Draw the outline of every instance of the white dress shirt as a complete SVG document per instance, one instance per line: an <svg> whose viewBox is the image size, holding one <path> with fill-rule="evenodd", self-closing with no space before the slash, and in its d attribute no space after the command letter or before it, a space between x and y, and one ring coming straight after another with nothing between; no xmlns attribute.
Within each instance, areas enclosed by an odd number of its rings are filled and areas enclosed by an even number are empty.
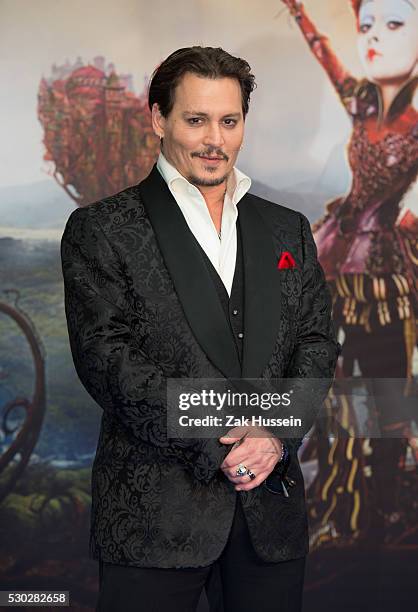
<svg viewBox="0 0 418 612"><path fill-rule="evenodd" d="M238 216L237 204L240 200L251 187L251 179L235 167L227 179L227 189L224 200L221 224L221 240L219 237L215 226L210 215L208 207L202 193L184 177L177 170L165 157L161 151L157 161L157 168L164 179L181 210L190 229L204 250L225 285L229 296L231 292L236 262L237 248L237 236L236 223Z"/></svg>

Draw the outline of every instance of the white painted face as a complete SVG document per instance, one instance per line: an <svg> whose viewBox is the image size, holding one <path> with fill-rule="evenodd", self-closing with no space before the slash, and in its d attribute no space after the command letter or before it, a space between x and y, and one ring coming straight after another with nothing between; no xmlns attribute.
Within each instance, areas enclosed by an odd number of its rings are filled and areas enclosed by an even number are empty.
<svg viewBox="0 0 418 612"><path fill-rule="evenodd" d="M418 50L418 0L363 0L358 17L358 48L361 60L368 79L378 84L401 82L418 74L417 70Z"/></svg>

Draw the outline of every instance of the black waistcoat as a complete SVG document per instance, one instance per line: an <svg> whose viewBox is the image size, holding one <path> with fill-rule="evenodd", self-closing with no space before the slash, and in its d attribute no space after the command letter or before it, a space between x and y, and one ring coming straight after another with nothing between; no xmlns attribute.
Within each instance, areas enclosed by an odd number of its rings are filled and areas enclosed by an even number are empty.
<svg viewBox="0 0 418 612"><path fill-rule="evenodd" d="M246 331L243 329L244 321L244 275L242 245L240 226L239 218L236 223L237 233L237 252L235 269L230 297L224 284L215 268L198 241L196 241L209 271L220 300L232 334L234 339L241 366L242 368L243 340L243 335Z"/></svg>

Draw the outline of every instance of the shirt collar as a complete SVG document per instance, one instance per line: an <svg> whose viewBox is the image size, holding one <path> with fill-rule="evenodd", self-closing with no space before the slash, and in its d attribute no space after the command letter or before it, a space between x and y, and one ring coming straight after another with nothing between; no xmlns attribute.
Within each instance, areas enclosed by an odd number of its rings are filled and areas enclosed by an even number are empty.
<svg viewBox="0 0 418 612"><path fill-rule="evenodd" d="M196 190L200 196L201 193L196 186L192 185L166 158L161 151L157 161L157 168L169 187L171 191L175 193L180 186L183 186ZM227 192L230 197L233 204L236 205L239 201L251 187L251 178L234 166L232 171L229 175L227 181Z"/></svg>

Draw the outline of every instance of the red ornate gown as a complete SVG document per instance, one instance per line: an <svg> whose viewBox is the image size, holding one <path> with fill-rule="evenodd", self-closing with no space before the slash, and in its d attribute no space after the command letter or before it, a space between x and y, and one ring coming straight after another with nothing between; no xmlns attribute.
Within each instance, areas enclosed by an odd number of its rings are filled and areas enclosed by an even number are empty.
<svg viewBox="0 0 418 612"><path fill-rule="evenodd" d="M415 318L418 313L417 289L418 243L418 219L409 210L397 224L403 197L418 178L418 112L411 106L418 79L411 80L397 95L384 118L380 88L367 80L358 80L347 72L332 51L327 38L319 33L301 6L295 14L295 18L313 53L326 71L353 123L353 129L348 148L348 157L352 175L352 185L348 194L329 203L325 214L313 227L318 253L333 295L335 320L345 326L360 326L369 332L371 319L383 327L397 319L403 321L408 355L408 370L405 376L411 375L413 348L416 342Z"/></svg>
<svg viewBox="0 0 418 612"><path fill-rule="evenodd" d="M304 11L303 4L294 4L290 9L316 58L326 71L353 124L353 129L348 148L348 157L352 175L352 183L349 193L330 202L324 215L312 226L319 256L333 296L333 315L337 325L342 325L346 335L343 347L344 363L349 355L358 357L363 377L412 377L412 357L417 338L416 319L418 314L417 285L418 249L418 220L409 209L398 223L403 197L416 181L418 173L418 114L412 105L417 79L411 80L397 95L385 117L380 88L369 81L357 79L347 72L333 52L326 37L319 33ZM360 438L336 438L330 448L318 449L324 456L325 470L319 473L319 499L327 508L322 517L322 525L331 520L340 532L357 532L368 521L372 524L382 511L386 517L399 506L395 483L398 476L398 467L405 457L405 440L399 437L391 441L373 438L368 477L373 474L374 510L362 515L367 497L365 481L366 472ZM387 397L378 403L379 418L390 428L399 427L398 436L408 418L407 414L396 414L397 404L389 383ZM322 515L313 506L311 513L313 518ZM349 370L344 364L343 375L352 376ZM327 540L329 534L319 536Z"/></svg>

